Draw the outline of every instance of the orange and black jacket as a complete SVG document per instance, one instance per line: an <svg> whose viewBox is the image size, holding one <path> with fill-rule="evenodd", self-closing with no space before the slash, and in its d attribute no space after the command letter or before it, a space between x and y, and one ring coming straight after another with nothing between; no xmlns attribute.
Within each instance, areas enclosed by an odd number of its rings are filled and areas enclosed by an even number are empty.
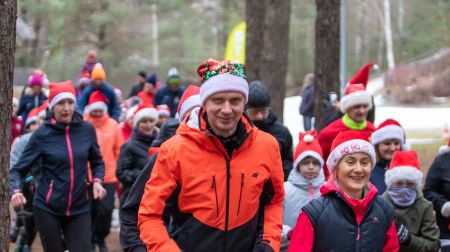
<svg viewBox="0 0 450 252"><path fill-rule="evenodd" d="M157 160L149 181L147 182L139 210L138 223L141 238L149 251L244 251L279 251L282 227L282 204L284 196L282 165L277 141L270 135L259 130L244 116L241 121L245 130L244 139L229 156L220 140L207 129L203 111L194 110L190 117L180 125L176 135L163 144L160 149ZM173 219L174 229L169 236L162 217L166 215L165 209L171 209L171 215Z"/></svg>

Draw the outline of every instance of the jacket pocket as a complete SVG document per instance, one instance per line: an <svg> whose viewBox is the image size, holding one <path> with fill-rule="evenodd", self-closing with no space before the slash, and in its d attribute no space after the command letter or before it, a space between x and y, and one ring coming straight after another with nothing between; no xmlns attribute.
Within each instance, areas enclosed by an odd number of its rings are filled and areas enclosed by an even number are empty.
<svg viewBox="0 0 450 252"><path fill-rule="evenodd" d="M46 200L47 205L50 201L53 190L53 186L54 180L51 180L49 187L48 194L47 192L46 199Z"/></svg>
<svg viewBox="0 0 450 252"><path fill-rule="evenodd" d="M212 178L212 185L211 187L214 191L215 196L216 208L216 214L218 218L219 216L219 208L218 199L217 188L216 184L215 175L213 175Z"/></svg>

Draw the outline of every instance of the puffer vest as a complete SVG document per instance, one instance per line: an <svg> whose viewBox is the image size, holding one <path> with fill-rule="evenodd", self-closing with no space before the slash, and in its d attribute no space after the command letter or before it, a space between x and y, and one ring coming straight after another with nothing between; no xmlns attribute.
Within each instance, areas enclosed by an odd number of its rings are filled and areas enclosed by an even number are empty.
<svg viewBox="0 0 450 252"><path fill-rule="evenodd" d="M353 252L358 251L371 252L382 251L386 234L392 222L394 215L394 211L391 205L378 195L375 196L369 204L360 225L357 224L355 213L351 207L339 192L334 192L314 200L304 207L303 210L308 216L314 229L314 246L312 251L320 252L325 251Z"/></svg>

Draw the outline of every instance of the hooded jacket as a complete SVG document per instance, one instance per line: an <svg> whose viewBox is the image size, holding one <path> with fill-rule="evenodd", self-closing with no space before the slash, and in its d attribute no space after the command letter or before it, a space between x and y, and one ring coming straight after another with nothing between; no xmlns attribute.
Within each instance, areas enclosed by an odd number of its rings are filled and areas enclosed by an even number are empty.
<svg viewBox="0 0 450 252"><path fill-rule="evenodd" d="M284 176L284 180L286 181L292 169L293 163L293 142L292 137L287 127L286 127L281 123L276 119L278 119L275 113L271 110L269 110L269 115L265 120L261 121L255 121L254 124L261 130L270 134L275 137L278 142L282 161L283 167Z"/></svg>
<svg viewBox="0 0 450 252"><path fill-rule="evenodd" d="M111 118L105 113L101 118L95 118L88 115L85 116L85 120L93 124L96 130L97 140L101 150L105 164L105 170L104 183L115 183L118 181L116 177L116 172L117 160L119 156L121 146L124 142L121 130L117 122Z"/></svg>
<svg viewBox="0 0 450 252"><path fill-rule="evenodd" d="M450 223L450 218L442 217L441 211L443 206L446 202L450 201L450 171L449 167L450 163L450 152L438 155L433 162L427 174L426 182L423 191L425 198L432 202L435 211L437 224L440 230L440 239L450 239L450 231L449 227Z"/></svg>
<svg viewBox="0 0 450 252"><path fill-rule="evenodd" d="M126 252L136 252L140 251L147 252L146 247L141 240L139 235L139 231L137 227L138 215L138 210L144 191L145 185L149 179L157 157L157 153L148 158L143 170L133 185L121 211L120 241L122 249ZM152 144L152 148L159 148L161 144L174 135L179 125L179 119L169 118L162 126L159 134Z"/></svg>
<svg viewBox="0 0 450 252"><path fill-rule="evenodd" d="M396 207L392 200L387 192L384 192L383 197L394 206L395 216L394 214L395 223L399 225L402 224L407 228L411 236L411 242L407 245L401 243L400 252L432 252L439 251L440 246L439 237L439 232L434 215L432 203L427 200L423 197L422 193L418 192L416 199L413 205L406 207Z"/></svg>
<svg viewBox="0 0 450 252"><path fill-rule="evenodd" d="M31 137L28 144L19 159L10 172L10 177L9 186L11 195L21 190L22 186L22 179L30 170L35 162L41 158L40 175L39 184L36 191L33 205L52 214L60 216L72 216L90 212L91 208L91 203L88 191L88 161L94 178L95 179L102 181L104 176L104 164L100 150L97 141L95 129L91 124L82 120L82 115L75 111L71 122L67 124L56 122L50 115L47 121L36 130Z"/></svg>
<svg viewBox="0 0 450 252"><path fill-rule="evenodd" d="M283 204L283 233L285 233L291 229L294 228L302 208L313 199L320 197L320 193L319 188L325 181L323 171L324 170L320 169L319 175L315 178L311 180L307 179L296 169L292 169L287 181L284 183L284 187L286 195Z"/></svg>
<svg viewBox="0 0 450 252"><path fill-rule="evenodd" d="M187 121L182 122L175 136L161 146L151 177L146 186L139 210L138 222L141 238L149 251L250 251L278 251L280 246L282 215L282 202L284 194L282 166L277 141L271 136L253 127L247 117L242 117L242 122L245 126L246 136L230 157L219 139L206 129L206 122L203 117L203 110L195 109ZM177 231L170 237L162 221L162 216L169 199L174 192L178 194L175 209L177 214L173 216Z"/></svg>
<svg viewBox="0 0 450 252"><path fill-rule="evenodd" d="M370 185L363 199L353 199L348 196L335 183L331 178L320 190L322 196L306 205L299 217L291 239L289 250L294 252L314 251L318 251L317 246L322 246L328 244L340 244L351 249L345 250L341 248L335 247L336 251L360 251L356 249L357 245L361 251L377 251L378 250L370 250L369 246L377 246L381 242L382 251L396 252L399 248L398 238L393 219L393 208L378 195L377 190L373 185ZM329 221L326 227L314 227L310 214L312 214L312 210L320 201L325 202L331 202L322 209L324 211L319 215ZM327 230L327 234L335 234L334 239L330 239L330 236L316 235L320 230ZM338 207L341 217L334 216L336 208L334 207L334 203L338 203L338 205L347 207ZM353 245L336 237L344 237L351 240L354 236ZM351 226L358 232L349 232ZM369 233L371 229L382 233ZM351 221L346 217L353 216L355 219ZM388 207L391 218L385 212ZM384 237L384 241L377 239L379 236ZM319 217L319 222L324 222Z"/></svg>

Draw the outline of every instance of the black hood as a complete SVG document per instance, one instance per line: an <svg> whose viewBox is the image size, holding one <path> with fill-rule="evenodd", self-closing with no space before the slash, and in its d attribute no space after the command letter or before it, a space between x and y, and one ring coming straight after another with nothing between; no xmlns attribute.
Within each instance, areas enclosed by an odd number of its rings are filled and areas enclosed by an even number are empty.
<svg viewBox="0 0 450 252"><path fill-rule="evenodd" d="M270 108L268 117L263 120L257 120L253 121L253 124L261 130L265 131L267 132L269 128L273 126L276 122L277 120L277 116Z"/></svg>
<svg viewBox="0 0 450 252"><path fill-rule="evenodd" d="M179 126L179 120L174 118L170 118L161 126L160 131L158 137L154 140L151 146L154 147L158 147L163 143L174 135Z"/></svg>

